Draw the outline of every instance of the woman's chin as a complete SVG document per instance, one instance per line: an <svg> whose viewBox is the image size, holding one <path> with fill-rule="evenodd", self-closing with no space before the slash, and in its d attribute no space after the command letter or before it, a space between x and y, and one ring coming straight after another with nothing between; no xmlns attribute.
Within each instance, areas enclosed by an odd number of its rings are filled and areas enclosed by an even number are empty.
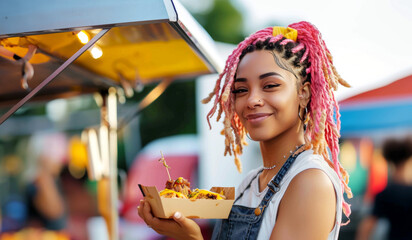
<svg viewBox="0 0 412 240"><path fill-rule="evenodd" d="M270 137L266 135L266 136L262 134L252 134L254 135L249 135L250 139L254 141L266 141L272 138L270 138Z"/></svg>

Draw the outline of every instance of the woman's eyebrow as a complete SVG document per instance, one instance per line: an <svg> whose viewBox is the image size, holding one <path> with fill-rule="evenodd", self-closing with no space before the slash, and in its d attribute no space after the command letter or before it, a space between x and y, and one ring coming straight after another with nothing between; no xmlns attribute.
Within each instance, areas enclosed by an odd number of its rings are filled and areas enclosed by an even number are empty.
<svg viewBox="0 0 412 240"><path fill-rule="evenodd" d="M259 76L259 79L261 79L271 76L275 76L284 77L278 73L274 72L269 72L264 74L263 74Z"/></svg>
<svg viewBox="0 0 412 240"><path fill-rule="evenodd" d="M260 80L270 76L278 76L283 78L283 76L278 73L274 72L269 72L264 74L263 74L259 76L259 78ZM237 78L233 81L236 82L247 82L247 79L245 78Z"/></svg>
<svg viewBox="0 0 412 240"><path fill-rule="evenodd" d="M237 78L233 81L236 82L245 82L248 80L245 78Z"/></svg>

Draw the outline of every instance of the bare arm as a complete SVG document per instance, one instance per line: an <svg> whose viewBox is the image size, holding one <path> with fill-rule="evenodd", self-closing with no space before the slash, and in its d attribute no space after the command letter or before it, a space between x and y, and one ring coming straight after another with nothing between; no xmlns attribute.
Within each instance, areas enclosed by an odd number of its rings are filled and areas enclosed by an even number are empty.
<svg viewBox="0 0 412 240"><path fill-rule="evenodd" d="M377 220L377 218L373 216L369 216L364 219L363 219L358 228L356 236L356 240L366 240L370 238L375 227Z"/></svg>
<svg viewBox="0 0 412 240"><path fill-rule="evenodd" d="M327 239L330 232L334 227L336 211L336 194L332 183L326 174L322 171L318 169L308 169L298 174L291 182L279 206L277 220L270 239L295 240L305 239L306 240L316 240Z"/></svg>
<svg viewBox="0 0 412 240"><path fill-rule="evenodd" d="M64 213L64 202L62 197L54 181L54 177L48 172L42 171L36 180L35 184L37 188L37 191L34 197L33 201L34 205L39 212L45 217L49 219L57 219L61 217Z"/></svg>

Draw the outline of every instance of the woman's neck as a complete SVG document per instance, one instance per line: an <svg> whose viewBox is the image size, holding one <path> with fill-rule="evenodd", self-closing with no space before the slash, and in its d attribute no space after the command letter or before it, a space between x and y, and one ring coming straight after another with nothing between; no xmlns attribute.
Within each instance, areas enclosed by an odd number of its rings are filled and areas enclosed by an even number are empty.
<svg viewBox="0 0 412 240"><path fill-rule="evenodd" d="M259 179L259 191L262 192L266 187L268 183L277 173L283 165L291 153L290 151L294 152L297 146L304 144L303 128L302 130L301 127L297 127L283 133L275 138L268 141L264 141L260 142L260 147L262 155L264 167L272 167L276 164L276 167L270 169L266 169L260 174Z"/></svg>
<svg viewBox="0 0 412 240"><path fill-rule="evenodd" d="M260 142L260 146L263 162L263 166L268 167L275 165L280 168L291 154L290 151L294 152L298 146L300 146L305 143L304 139L303 130L299 125L297 127L289 129L289 130L270 140Z"/></svg>

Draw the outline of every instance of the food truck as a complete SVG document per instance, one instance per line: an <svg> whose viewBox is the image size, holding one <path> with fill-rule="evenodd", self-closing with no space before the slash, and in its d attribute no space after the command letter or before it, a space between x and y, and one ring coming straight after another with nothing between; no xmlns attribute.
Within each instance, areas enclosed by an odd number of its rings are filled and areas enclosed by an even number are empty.
<svg viewBox="0 0 412 240"><path fill-rule="evenodd" d="M117 106L120 97L126 98L131 97L142 85L157 84L135 107L128 117L134 117L157 98L168 86L172 81L221 71L222 65L212 39L177 0L111 0L89 1L78 0L64 1L54 1L38 0L32 1L15 0L0 2L0 106L5 109L0 118L0 129L12 129L7 120L23 106L29 103L45 102L61 98L69 98L86 94L99 94L103 100L100 106L100 125L86 127L81 135L88 151L88 176L98 182L98 209L106 222L110 240L118 239L119 235L118 225L117 140L118 130L130 119L118 119Z"/></svg>

